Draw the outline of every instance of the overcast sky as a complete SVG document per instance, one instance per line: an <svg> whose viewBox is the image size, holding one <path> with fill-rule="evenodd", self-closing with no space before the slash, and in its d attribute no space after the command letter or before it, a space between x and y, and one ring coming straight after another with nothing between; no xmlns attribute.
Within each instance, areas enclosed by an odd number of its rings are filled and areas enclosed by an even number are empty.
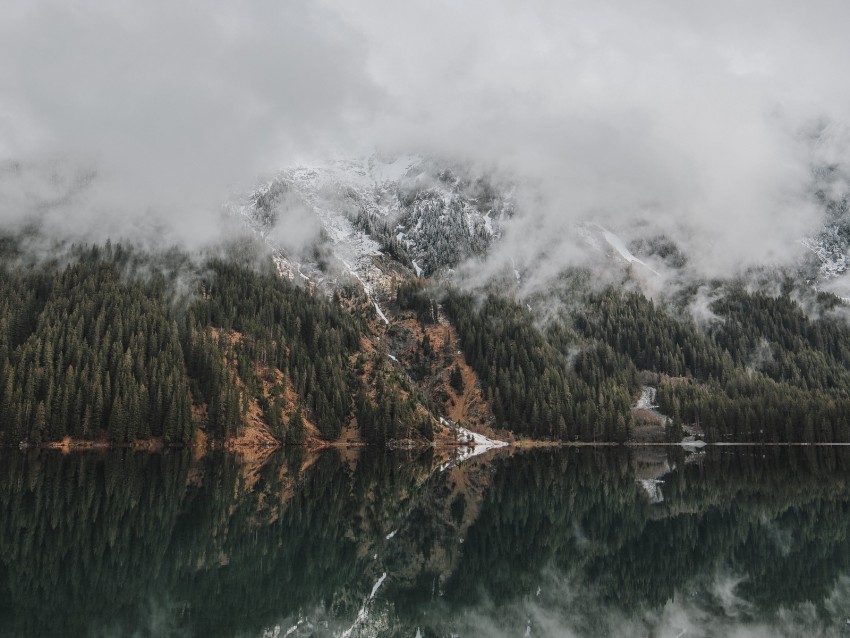
<svg viewBox="0 0 850 638"><path fill-rule="evenodd" d="M380 149L425 151L458 156L498 166L535 185L539 198L508 238L515 253L556 252L575 220L591 218L625 229L639 217L665 227L682 242L700 246L703 266L782 259L818 218L806 199L811 162L844 161L850 93L845 67L850 57L850 3L841 0L673 2L449 0L272 1L240 2L152 0L145 2L6 0L0 27L0 216L7 225L40 213L59 230L69 226L91 232L163 223L179 238L214 236L218 223L211 213L232 191L300 158ZM806 135L819 124L827 123L821 142L813 146ZM79 196L64 196L77 183Z"/></svg>

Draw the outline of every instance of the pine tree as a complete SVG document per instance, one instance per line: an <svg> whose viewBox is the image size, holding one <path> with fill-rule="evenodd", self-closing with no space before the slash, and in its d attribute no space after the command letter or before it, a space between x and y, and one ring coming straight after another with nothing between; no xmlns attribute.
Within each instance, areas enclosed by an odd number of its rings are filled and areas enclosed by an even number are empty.
<svg viewBox="0 0 850 638"><path fill-rule="evenodd" d="M463 376L459 364L456 364L452 370L450 374L449 381L452 388L461 396L464 392L464 385Z"/></svg>
<svg viewBox="0 0 850 638"><path fill-rule="evenodd" d="M286 445L302 445L304 441L305 435L303 419L301 409L297 408L290 419L286 434L284 441Z"/></svg>

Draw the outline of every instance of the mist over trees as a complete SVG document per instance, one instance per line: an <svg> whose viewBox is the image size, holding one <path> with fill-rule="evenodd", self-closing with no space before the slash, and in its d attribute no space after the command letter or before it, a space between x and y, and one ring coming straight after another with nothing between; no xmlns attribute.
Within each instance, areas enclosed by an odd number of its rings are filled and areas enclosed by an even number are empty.
<svg viewBox="0 0 850 638"><path fill-rule="evenodd" d="M657 304L641 294L612 287L600 292L587 291L574 298L572 309L542 323L529 309L506 297L491 293L482 300L451 290L444 303L457 328L466 357L479 375L500 427L537 437L590 440L627 440L634 423L630 407L639 390L638 372L654 374L659 406L677 428L682 423L698 426L710 440L812 442L841 442L850 440L850 328L841 315L831 312L843 304L834 295L808 293L819 317L813 319L792 296L800 292L791 287L776 297L734 286L711 306L719 320L706 330L700 329L691 318L670 304Z"/></svg>
<svg viewBox="0 0 850 638"><path fill-rule="evenodd" d="M362 343L373 304L354 287L342 286L330 297L281 279L270 261L236 253L193 262L179 251L155 255L120 245L76 246L51 259L31 262L12 239L4 242L0 276L0 441L37 444L71 438L124 444L158 438L166 445L186 445L199 427L214 441L241 436L248 422L262 423L279 443L302 444L308 435L334 441L346 430L365 441L380 443L401 439L431 440L438 410L412 378L393 365L381 349L368 354ZM572 294L573 304L545 320L506 293L493 289L482 296L412 278L397 283L394 301L424 327L449 319L458 333L458 347L474 371L497 428L537 439L626 442L638 424L632 406L650 374L660 411L669 417L667 438L678 438L683 425L699 427L710 441L841 442L850 440L850 330L840 314L842 302L833 295L800 291L791 282L775 297L729 282L709 308L718 320L702 328L672 301L658 302L616 286L601 290L579 286ZM433 366L433 347L426 332L416 346L413 364ZM446 367L446 383L460 396L467 384L457 364Z"/></svg>

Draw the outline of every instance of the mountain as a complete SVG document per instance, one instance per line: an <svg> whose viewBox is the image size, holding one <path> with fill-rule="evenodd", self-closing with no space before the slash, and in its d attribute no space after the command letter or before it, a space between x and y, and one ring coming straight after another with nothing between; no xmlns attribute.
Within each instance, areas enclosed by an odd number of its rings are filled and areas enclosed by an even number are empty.
<svg viewBox="0 0 850 638"><path fill-rule="evenodd" d="M822 285L846 272L850 266L850 196L842 186L848 183L847 177L834 167L821 169L815 172L816 184L816 197L824 213L824 226L811 236L802 240L804 245L810 250L812 255L802 272L814 285Z"/></svg>
<svg viewBox="0 0 850 638"><path fill-rule="evenodd" d="M850 331L845 300L821 290L840 272L850 239L847 199L836 188L820 190L828 225L810 236L813 254L828 256L834 268L810 260L783 271L769 268L726 279L699 279L689 267L689 256L663 234L636 235L593 222L576 226L576 236L588 249L588 262L551 273L545 284L526 294L522 277L536 276L530 264L471 289L456 268L466 260L504 252L503 233L518 211L511 180L431 157L371 158L289 168L228 207L253 230L254 241L238 241L214 255L196 257L180 251L156 252L121 245L54 247L48 259L28 253L27 237L7 233L0 245L0 441L7 444L220 445L245 449L283 444L325 445L336 440L414 446L470 440L481 448L518 437L576 441L679 441L684 435L731 441L850 441ZM656 295L648 286L660 281L673 283Z"/></svg>
<svg viewBox="0 0 850 638"><path fill-rule="evenodd" d="M728 280L705 280L688 270L689 256L665 234L645 229L623 235L595 221L576 224L574 233L590 248L588 266L565 270L551 278L548 289L525 299L509 285L489 290L485 305L470 303L463 293L452 292L453 268L469 257L483 257L500 247L504 224L518 213L510 180L474 175L470 169L419 157L384 158L374 157L289 169L253 193L239 212L273 244L285 209L294 203L320 220L322 232L313 253L331 256L320 276L317 261L297 262L300 273L307 262L316 280L333 272L332 259L339 259L373 297L379 315L391 333L393 320L377 304L398 302L389 315L411 308L424 325L431 321L456 328L464 362L476 376L497 425L534 436L623 439L633 435L640 420L666 424L666 436L676 436L679 422L727 439L753 435L755 423L775 438L812 438L818 418L824 422L822 440L846 436L839 422L846 409L848 356L835 337L847 334L840 298L817 292L845 271L850 243L850 220L846 196L838 187L845 182L830 171L815 172L816 196L825 212L825 225L799 240L812 251L795 266L778 270L770 265ZM666 417L630 409L639 390L638 377L658 387L659 402ZM673 291L662 290L657 308L632 290L672 278L679 282ZM756 404L785 387L783 417ZM613 272L594 282L589 269L601 268ZM422 276L430 282L400 289L401 283ZM555 381L553 389L539 383L544 371ZM518 283L533 265L514 271ZM332 273L322 283L334 282Z"/></svg>
<svg viewBox="0 0 850 638"><path fill-rule="evenodd" d="M20 238L10 236L0 243L0 423L0 444L79 446L106 445L158 447L213 444L247 448L284 444L318 444L339 439L373 442L405 441L407 445L423 445L435 439L451 444L463 430L447 428L448 402L464 404L452 413L485 423L489 417L474 382L462 391L449 387L448 374L437 361L459 367L449 327L425 326L397 315L391 330L376 314L376 306L361 289L349 286L328 297L282 278L257 245L239 244L226 254L197 261L178 251L152 254L120 245L56 247L57 258L33 262ZM417 368L404 373L400 360ZM428 384L428 397L418 384Z"/></svg>
<svg viewBox="0 0 850 638"><path fill-rule="evenodd" d="M338 160L285 170L233 206L233 210L278 249L281 268L291 276L298 274L317 280L327 275L318 272L323 265L370 280L375 259L383 252L418 276L430 276L446 272L467 258L482 255L501 235L501 223L514 214L513 187L459 164L442 162L420 156L403 156L392 159L374 155L369 158ZM319 222L321 229L305 254L287 247L287 225L294 210L302 219L308 216ZM333 260L334 264L322 264L322 258Z"/></svg>
<svg viewBox="0 0 850 638"><path fill-rule="evenodd" d="M479 170L469 164L417 155L388 156L376 153L370 156L329 160L287 168L227 206L272 246L281 272L291 279L297 277L332 290L343 274L352 274L367 287L386 288L388 275L446 278L468 258L483 258L500 243L507 223L517 214L516 182L504 174ZM819 289L850 268L850 211L844 185L849 181L837 167L825 167L813 171L813 197L823 211L823 225L798 239L809 251L793 268L793 275ZM593 254L605 257L611 264L632 265L648 274L659 275L658 270L678 270L687 266L690 257L661 229L645 223L617 229L591 220L574 224L573 235ZM518 264L517 277L535 263ZM310 229L306 234L298 226Z"/></svg>

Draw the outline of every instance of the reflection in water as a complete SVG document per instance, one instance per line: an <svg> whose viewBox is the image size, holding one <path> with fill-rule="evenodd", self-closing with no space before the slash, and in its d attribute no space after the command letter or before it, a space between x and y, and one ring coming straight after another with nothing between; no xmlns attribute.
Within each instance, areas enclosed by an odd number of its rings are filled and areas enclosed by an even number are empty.
<svg viewBox="0 0 850 638"><path fill-rule="evenodd" d="M850 448L713 448L688 456L676 449L587 448L528 451L500 450L443 471L430 453L417 455L368 449L307 456L300 450L255 461L217 453L195 461L185 452L149 454L128 451L63 455L47 451L2 451L0 462L0 636L293 636L601 636L846 635L850 613Z"/></svg>

